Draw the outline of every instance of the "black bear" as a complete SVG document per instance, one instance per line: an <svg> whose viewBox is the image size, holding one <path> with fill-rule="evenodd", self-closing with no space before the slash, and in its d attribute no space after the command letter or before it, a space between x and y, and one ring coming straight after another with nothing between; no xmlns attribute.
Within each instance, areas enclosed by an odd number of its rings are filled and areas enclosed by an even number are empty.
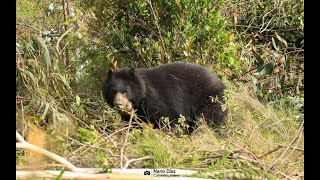
<svg viewBox="0 0 320 180"><path fill-rule="evenodd" d="M161 65L149 69L143 68L122 68L108 71L108 74L103 86L103 96L107 103L112 107L121 107L126 111L130 112L135 108L137 116L144 120L148 120L157 128L159 128L159 121L161 125L161 117L169 117L173 124L178 123L177 119L183 115L187 121L189 127L193 127L195 122L195 118L203 115L208 125L212 127L218 127L226 119L227 112L222 110L221 105L223 102L223 95L225 86L217 77L213 76L211 72L199 65L189 63L177 62ZM122 113L123 118L127 118L130 116Z"/></svg>

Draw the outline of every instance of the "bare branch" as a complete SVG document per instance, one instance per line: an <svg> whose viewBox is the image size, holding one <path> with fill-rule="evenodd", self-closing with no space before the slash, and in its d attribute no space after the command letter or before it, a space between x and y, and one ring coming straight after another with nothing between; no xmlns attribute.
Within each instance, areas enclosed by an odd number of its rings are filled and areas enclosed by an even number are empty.
<svg viewBox="0 0 320 180"><path fill-rule="evenodd" d="M71 170L69 171L74 171L76 172L80 170L68 161L61 157L53 153L41 148L34 145L30 144L26 142L27 143L16 143L16 148L31 150L32 151L43 154L45 156L49 157L49 158L58 162L62 164L66 165L67 169Z"/></svg>
<svg viewBox="0 0 320 180"><path fill-rule="evenodd" d="M282 146L279 146L271 150L266 153L265 153L257 158L259 158L259 159L272 153L282 148L280 147Z"/></svg>
<svg viewBox="0 0 320 180"><path fill-rule="evenodd" d="M299 151L304 152L304 149L295 147L290 147L292 146L282 144L278 144L279 146L284 147L288 147L294 150L295 150Z"/></svg>
<svg viewBox="0 0 320 180"><path fill-rule="evenodd" d="M17 140L21 143L16 143L16 148L25 149L36 152L42 154L47 157L60 163L66 166L66 168L70 170L71 171L81 171L80 169L76 167L68 161L60 156L51 152L49 152L49 151L39 147L31 144L24 140L22 136L16 130L16 136Z"/></svg>
<svg viewBox="0 0 320 180"><path fill-rule="evenodd" d="M17 21L16 25L25 26L30 28L37 32L39 32L41 31L36 28L28 24L22 23L18 23Z"/></svg>
<svg viewBox="0 0 320 180"><path fill-rule="evenodd" d="M66 32L62 34L60 38L58 40L56 46L56 50L58 53L59 55L60 53L59 46L60 42L63 38L65 36L75 27L71 27L71 28L66 31Z"/></svg>
<svg viewBox="0 0 320 180"><path fill-rule="evenodd" d="M24 139L18 132L17 130L16 132L16 138L19 142L23 143L27 143Z"/></svg>
<svg viewBox="0 0 320 180"><path fill-rule="evenodd" d="M128 168L129 164L136 161L139 161L147 159L151 159L153 157L149 156L144 157L140 158L139 158L127 160L126 163L124 167L124 169Z"/></svg>

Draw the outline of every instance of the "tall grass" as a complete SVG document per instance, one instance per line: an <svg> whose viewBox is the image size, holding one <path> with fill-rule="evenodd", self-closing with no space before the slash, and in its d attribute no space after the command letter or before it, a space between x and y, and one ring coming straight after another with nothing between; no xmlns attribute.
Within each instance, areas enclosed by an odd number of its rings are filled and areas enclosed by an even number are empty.
<svg viewBox="0 0 320 180"><path fill-rule="evenodd" d="M28 115L38 116L42 122L60 123L71 124L71 118L67 114L70 110L70 105L69 103L74 101L72 91L70 85L75 80L72 75L66 72L62 66L61 59L57 58L54 53L50 54L47 46L41 38L37 37L33 38L30 38L28 43L24 47L23 49L17 49L16 63L17 87L17 97L22 97L26 100L21 105L20 109L26 104L24 115L32 113Z"/></svg>
<svg viewBox="0 0 320 180"><path fill-rule="evenodd" d="M222 136L218 135L204 124L199 127L191 136L186 136L182 138L178 138L156 130L152 130L144 131L138 141L133 143L132 150L134 156L142 157L149 155L153 155L154 159L146 160L140 165L155 168L166 167L199 169L210 173L206 175L215 178L225 178L229 176L236 178L261 177L274 179L279 178L285 178L299 176L303 175L304 152L303 148L304 144L303 121L296 120L296 115L300 112L295 112L289 109L282 111L277 110L270 106L263 105L254 97L250 96L247 87L236 88L232 85L230 89L232 95L229 100L229 106L230 112L227 120L227 124L223 127L221 132Z"/></svg>

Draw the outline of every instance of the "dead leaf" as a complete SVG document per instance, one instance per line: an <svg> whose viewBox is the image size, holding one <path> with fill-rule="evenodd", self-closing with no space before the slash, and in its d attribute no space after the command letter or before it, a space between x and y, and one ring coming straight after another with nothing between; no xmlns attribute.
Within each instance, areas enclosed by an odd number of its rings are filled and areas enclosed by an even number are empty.
<svg viewBox="0 0 320 180"><path fill-rule="evenodd" d="M283 44L284 42L285 47L288 48L287 42L276 33L275 33L278 40L282 42Z"/></svg>
<svg viewBox="0 0 320 180"><path fill-rule="evenodd" d="M273 71L273 73L278 73L280 71L279 68L280 67L276 67Z"/></svg>
<svg viewBox="0 0 320 180"><path fill-rule="evenodd" d="M276 44L274 38L272 36L272 43L275 49L278 51L279 49Z"/></svg>
<svg viewBox="0 0 320 180"><path fill-rule="evenodd" d="M225 75L229 76L230 78L232 75L232 71L228 68L226 69L225 70Z"/></svg>
<svg viewBox="0 0 320 180"><path fill-rule="evenodd" d="M278 64L280 65L284 63L285 61L285 56L283 56L279 59Z"/></svg>
<svg viewBox="0 0 320 180"><path fill-rule="evenodd" d="M114 62L113 60L113 65L114 69L118 69L118 64L116 60Z"/></svg>
<svg viewBox="0 0 320 180"><path fill-rule="evenodd" d="M254 54L257 54L256 49L255 35L253 33L251 34L252 46L252 50Z"/></svg>

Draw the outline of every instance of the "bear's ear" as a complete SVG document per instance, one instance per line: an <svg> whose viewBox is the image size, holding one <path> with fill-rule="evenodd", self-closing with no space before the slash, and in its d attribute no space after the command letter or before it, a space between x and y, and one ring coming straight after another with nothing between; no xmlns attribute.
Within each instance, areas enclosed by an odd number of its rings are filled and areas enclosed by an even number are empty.
<svg viewBox="0 0 320 180"><path fill-rule="evenodd" d="M111 77L113 73L113 69L110 68L108 72L108 73L107 77L110 78Z"/></svg>
<svg viewBox="0 0 320 180"><path fill-rule="evenodd" d="M135 74L135 68L131 67L130 70L130 75L134 76Z"/></svg>

